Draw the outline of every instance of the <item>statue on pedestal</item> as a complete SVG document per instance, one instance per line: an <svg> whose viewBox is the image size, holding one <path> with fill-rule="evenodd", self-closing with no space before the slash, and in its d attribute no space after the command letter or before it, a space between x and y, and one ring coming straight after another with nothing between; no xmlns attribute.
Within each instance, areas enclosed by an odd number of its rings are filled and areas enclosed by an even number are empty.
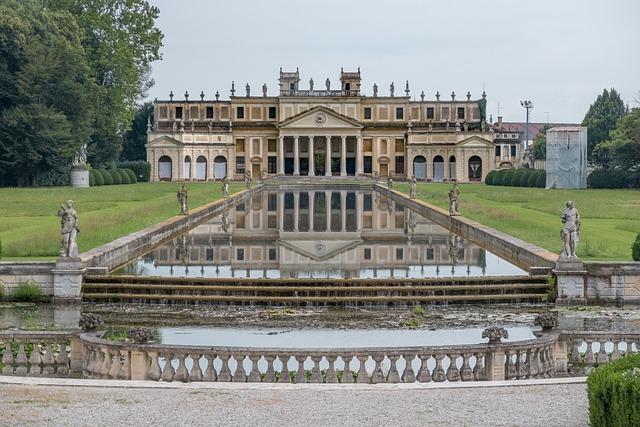
<svg viewBox="0 0 640 427"><path fill-rule="evenodd" d="M394 84L395 83L391 82L390 87L390 97L394 97Z"/></svg>
<svg viewBox="0 0 640 427"><path fill-rule="evenodd" d="M65 258L78 258L78 249L76 240L79 230L77 219L77 213L74 207L72 200L68 200L60 206L59 210L57 215L61 218L61 234L62 236L60 252L60 257Z"/></svg>
<svg viewBox="0 0 640 427"><path fill-rule="evenodd" d="M416 198L417 190L417 181L415 176L412 176L411 180L410 181L410 198L412 199Z"/></svg>
<svg viewBox="0 0 640 427"><path fill-rule="evenodd" d="M561 233L561 237L563 241L563 250L560 257L577 258L576 251L577 242L579 241L581 223L579 213L573 201L568 201L562 212L561 218L563 225Z"/></svg>
<svg viewBox="0 0 640 427"><path fill-rule="evenodd" d="M328 77L325 82L327 92L328 91L330 91L330 80Z"/></svg>
<svg viewBox="0 0 640 427"><path fill-rule="evenodd" d="M454 183L451 189L448 194L449 196L449 216L455 216L460 215L458 208L458 201L460 192L457 183Z"/></svg>
<svg viewBox="0 0 640 427"><path fill-rule="evenodd" d="M83 144L78 151L74 157L72 162L72 166L75 168L86 168L87 162L87 145Z"/></svg>
<svg viewBox="0 0 640 427"><path fill-rule="evenodd" d="M183 215L187 215L188 213L188 191L184 182L183 182L179 188L177 194L177 199L180 205L180 214Z"/></svg>
<svg viewBox="0 0 640 427"><path fill-rule="evenodd" d="M314 82L313 78L310 78L309 85L309 90L312 91L314 90Z"/></svg>
<svg viewBox="0 0 640 427"><path fill-rule="evenodd" d="M266 83L263 83L262 90L263 97L267 97L267 87Z"/></svg>
<svg viewBox="0 0 640 427"><path fill-rule="evenodd" d="M393 187L393 180L391 174L389 174L387 178L387 187L390 189L394 188Z"/></svg>
<svg viewBox="0 0 640 427"><path fill-rule="evenodd" d="M226 198L230 197L229 196L229 181L227 175L225 175L222 180L222 186L223 196Z"/></svg>
<svg viewBox="0 0 640 427"><path fill-rule="evenodd" d="M245 87L246 93L246 97L250 97L250 85L247 83Z"/></svg>
<svg viewBox="0 0 640 427"><path fill-rule="evenodd" d="M373 97L377 97L378 95L378 85L375 83L374 82L373 89Z"/></svg>
<svg viewBox="0 0 640 427"><path fill-rule="evenodd" d="M252 179L249 171L246 171L244 176L244 180L246 188L249 189L251 188Z"/></svg>

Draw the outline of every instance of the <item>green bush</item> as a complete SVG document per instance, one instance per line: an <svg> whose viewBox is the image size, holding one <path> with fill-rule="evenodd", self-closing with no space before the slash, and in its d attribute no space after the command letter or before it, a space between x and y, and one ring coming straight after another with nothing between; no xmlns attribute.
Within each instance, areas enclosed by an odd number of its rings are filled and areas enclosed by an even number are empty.
<svg viewBox="0 0 640 427"><path fill-rule="evenodd" d="M485 184L488 185L493 185L493 181L497 172L496 170L493 170L489 172L485 178Z"/></svg>
<svg viewBox="0 0 640 427"><path fill-rule="evenodd" d="M640 261L640 233L638 233L636 238L633 244L632 245L632 259L635 261Z"/></svg>
<svg viewBox="0 0 640 427"><path fill-rule="evenodd" d="M151 168L149 163L145 161L125 161L117 163L117 167L132 170L136 177L138 182L148 182L150 179L150 172Z"/></svg>
<svg viewBox="0 0 640 427"><path fill-rule="evenodd" d="M13 290L12 298L17 301L31 301L33 302L42 300L44 296L40 288L39 284L32 280L27 280L29 281L20 282L17 287Z"/></svg>
<svg viewBox="0 0 640 427"><path fill-rule="evenodd" d="M503 177L501 185L506 186L510 186L513 179L516 173L516 169L512 168L511 169L507 169Z"/></svg>
<svg viewBox="0 0 640 427"><path fill-rule="evenodd" d="M110 169L106 171L111 175L113 185L120 185L122 182L121 177L117 169Z"/></svg>
<svg viewBox="0 0 640 427"><path fill-rule="evenodd" d="M525 171L521 169L515 169L513 175L512 173L510 181L508 185L512 186L513 187L518 187L520 182L520 178Z"/></svg>
<svg viewBox="0 0 640 427"><path fill-rule="evenodd" d="M95 186L103 186L104 184L104 180L103 175L100 170L93 170L92 168L93 174L94 172Z"/></svg>
<svg viewBox="0 0 640 427"><path fill-rule="evenodd" d="M587 179L587 186L590 188L629 188L629 179L626 173L623 171L615 169L600 169L592 172Z"/></svg>
<svg viewBox="0 0 640 427"><path fill-rule="evenodd" d="M128 175L125 171L124 169L117 168L116 170L120 176L121 182L121 184L131 184L130 179Z"/></svg>
<svg viewBox="0 0 640 427"><path fill-rule="evenodd" d="M130 183L132 184L137 183L137 178L134 172L130 169L127 168L122 170L128 175Z"/></svg>
<svg viewBox="0 0 640 427"><path fill-rule="evenodd" d="M93 169L90 169L89 172L89 185L90 187L95 186L95 173Z"/></svg>
<svg viewBox="0 0 640 427"><path fill-rule="evenodd" d="M536 187L541 188L546 188L546 172L545 170L541 170L539 173L536 184Z"/></svg>
<svg viewBox="0 0 640 427"><path fill-rule="evenodd" d="M521 187L527 187L529 177L534 171L533 169L525 168L519 170L519 177L518 186Z"/></svg>
<svg viewBox="0 0 640 427"><path fill-rule="evenodd" d="M527 185L525 186L530 187L536 187L539 174L539 171L537 170L532 170L532 171L528 176Z"/></svg>
<svg viewBox="0 0 640 427"><path fill-rule="evenodd" d="M500 170L498 170L493 180L493 185L497 185L499 186L503 185L505 175L507 171L508 170L502 169Z"/></svg>
<svg viewBox="0 0 640 427"><path fill-rule="evenodd" d="M635 354L596 368L589 376L587 381L588 389L589 411L590 424L594 427L623 426L640 426L640 354Z"/></svg>
<svg viewBox="0 0 640 427"><path fill-rule="evenodd" d="M5 288L4 282L1 279L0 281L0 301L4 298Z"/></svg>
<svg viewBox="0 0 640 427"><path fill-rule="evenodd" d="M97 170L101 173L103 180L103 185L113 185L113 179L111 175L108 170L102 169L101 170Z"/></svg>

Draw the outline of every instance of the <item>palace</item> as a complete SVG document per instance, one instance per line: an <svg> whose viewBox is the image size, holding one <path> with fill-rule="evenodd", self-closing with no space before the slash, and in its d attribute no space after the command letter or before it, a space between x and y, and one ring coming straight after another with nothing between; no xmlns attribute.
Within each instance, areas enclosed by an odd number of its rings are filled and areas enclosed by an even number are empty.
<svg viewBox="0 0 640 427"><path fill-rule="evenodd" d="M214 100L207 100L202 92L199 100L190 100L187 92L182 99L155 100L153 122L148 124L147 159L151 166L151 180L218 180L227 175L233 179L242 179L247 172L253 177L268 176L392 176L396 179L415 178L428 181L482 182L489 171L496 167L496 153L493 130L486 120L486 94L474 101L468 91L464 99L457 99L454 91L446 101L437 91L435 100L426 100L423 91L419 100L411 100L408 81L404 89L404 95L396 96L393 82L386 96L379 94L377 84L373 85L372 97L361 93L361 73L340 71L340 86L333 89L329 78L319 90L311 78L308 89L301 89L299 70L292 72L280 71L279 96L268 96L266 83L256 96L246 84L244 96L237 96L233 82L229 100L221 100L217 91Z"/></svg>

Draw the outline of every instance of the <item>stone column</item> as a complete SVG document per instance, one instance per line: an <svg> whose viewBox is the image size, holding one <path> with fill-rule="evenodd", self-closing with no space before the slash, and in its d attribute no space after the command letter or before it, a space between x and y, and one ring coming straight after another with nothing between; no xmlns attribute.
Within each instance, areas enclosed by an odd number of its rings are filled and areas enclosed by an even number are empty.
<svg viewBox="0 0 640 427"><path fill-rule="evenodd" d="M299 227L299 192L294 192L293 197L294 195L294 232L298 232L299 230L298 225Z"/></svg>
<svg viewBox="0 0 640 427"><path fill-rule="evenodd" d="M554 344L552 351L552 356L554 363L555 377L564 377L568 376L568 372L567 341L561 337L559 337Z"/></svg>
<svg viewBox="0 0 640 427"><path fill-rule="evenodd" d="M300 174L300 160L299 141L299 137L294 135L294 176L299 176Z"/></svg>
<svg viewBox="0 0 640 427"><path fill-rule="evenodd" d="M53 275L54 293L54 301L79 301L81 297L81 287L85 270L82 265L82 261L78 258L59 258L52 271Z"/></svg>
<svg viewBox="0 0 640 427"><path fill-rule="evenodd" d="M356 231L360 232L362 229L363 203L363 194L361 193L357 193L356 196Z"/></svg>
<svg viewBox="0 0 640 427"><path fill-rule="evenodd" d="M284 136L279 136L278 147L277 146L278 157L277 162L278 160L278 175L284 176Z"/></svg>
<svg viewBox="0 0 640 427"><path fill-rule="evenodd" d="M332 192L329 191L325 191L325 204L326 224L326 231L329 232L331 231L331 198Z"/></svg>
<svg viewBox="0 0 640 427"><path fill-rule="evenodd" d="M340 172L340 176L345 176L347 175L346 168L346 136L342 136L341 139L341 151Z"/></svg>
<svg viewBox="0 0 640 427"><path fill-rule="evenodd" d="M327 136L326 139L326 144L327 144L326 148L325 169L325 176L332 176L331 167L331 136Z"/></svg>
<svg viewBox="0 0 640 427"><path fill-rule="evenodd" d="M358 135L356 138L356 175L360 175L363 174L363 149L362 136Z"/></svg>
<svg viewBox="0 0 640 427"><path fill-rule="evenodd" d="M342 232L346 232L346 192L341 190L340 194L340 198L341 198L340 202L341 214L341 230Z"/></svg>
<svg viewBox="0 0 640 427"><path fill-rule="evenodd" d="M314 227L314 219L313 217L314 213L315 191L311 191L307 194L309 194L308 208L308 212L309 220L308 219L309 227L309 232L312 232Z"/></svg>
<svg viewBox="0 0 640 427"><path fill-rule="evenodd" d="M558 296L556 300L556 304L561 305L567 305L576 304L581 305L587 302L585 290L585 285L588 274L584 265L580 259L561 256L557 260L555 268L552 271L556 277Z"/></svg>
<svg viewBox="0 0 640 427"><path fill-rule="evenodd" d="M314 170L315 166L314 151L314 136L309 136L308 139L308 163L309 167L308 176L315 176L315 172Z"/></svg>
<svg viewBox="0 0 640 427"><path fill-rule="evenodd" d="M506 356L504 351L501 346L499 347L494 347L490 348L490 351L486 353L485 360L485 368L488 381L505 381L505 372Z"/></svg>
<svg viewBox="0 0 640 427"><path fill-rule="evenodd" d="M147 380L147 372L148 366L147 357L144 351L140 351L135 350L130 352L130 380Z"/></svg>

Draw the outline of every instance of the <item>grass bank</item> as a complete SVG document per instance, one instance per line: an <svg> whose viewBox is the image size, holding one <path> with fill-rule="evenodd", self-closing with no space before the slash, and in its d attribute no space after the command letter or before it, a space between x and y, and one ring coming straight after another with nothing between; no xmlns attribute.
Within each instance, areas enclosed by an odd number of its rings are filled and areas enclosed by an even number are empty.
<svg viewBox="0 0 640 427"><path fill-rule="evenodd" d="M78 213L80 233L78 237L79 250L83 252L154 224L178 214L179 210L176 194L179 183L138 183L138 184L84 188L57 187L49 188L0 188L0 239L2 243L2 260L31 259L55 259L58 253L60 237L59 230L60 226L57 212L61 203L69 199L73 200ZM194 208L216 200L222 197L221 183L189 183L189 207ZM245 187L240 183L235 183L230 185L230 192L237 192Z"/></svg>
<svg viewBox="0 0 640 427"><path fill-rule="evenodd" d="M581 240L578 245L578 255L585 260L631 260L631 246L640 230L640 190L602 190L598 189L576 190L550 190L531 188L489 186L480 184L460 184L460 208L462 215L469 218L557 253L561 251L560 231L561 227L560 214L567 200L575 201L582 220L582 229ZM443 208L448 208L448 198L449 184L429 183L417 185L417 198ZM408 194L410 186L406 183L399 183L393 187Z"/></svg>

